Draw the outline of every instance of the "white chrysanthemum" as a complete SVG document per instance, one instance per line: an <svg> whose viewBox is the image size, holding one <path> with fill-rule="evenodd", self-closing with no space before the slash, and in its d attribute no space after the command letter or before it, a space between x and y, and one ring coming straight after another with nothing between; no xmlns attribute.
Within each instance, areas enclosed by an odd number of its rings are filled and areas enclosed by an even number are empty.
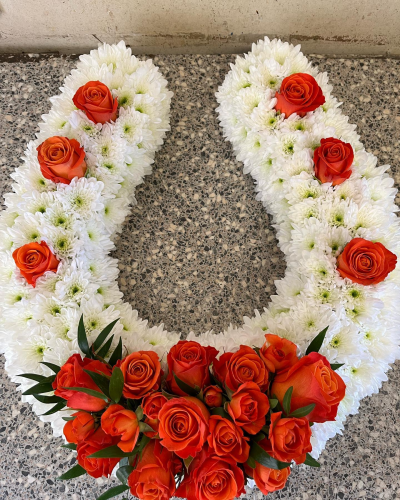
<svg viewBox="0 0 400 500"><path fill-rule="evenodd" d="M22 246L26 244L34 242L38 243L42 240L43 234L43 230L42 230L39 217L27 212L22 215L15 220L15 224L11 228L7 229L9 234L12 239L14 249Z"/></svg>
<svg viewBox="0 0 400 500"><path fill-rule="evenodd" d="M55 288L56 296L66 302L75 302L79 304L83 300L87 300L95 294L98 288L98 284L92 281L92 277L90 273L81 270L77 270L72 267L70 267L60 281L58 281Z"/></svg>

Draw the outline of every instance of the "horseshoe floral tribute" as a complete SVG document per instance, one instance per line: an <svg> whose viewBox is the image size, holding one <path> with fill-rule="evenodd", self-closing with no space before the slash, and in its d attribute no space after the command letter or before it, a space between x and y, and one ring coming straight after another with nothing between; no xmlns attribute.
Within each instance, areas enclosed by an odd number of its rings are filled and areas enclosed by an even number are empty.
<svg viewBox="0 0 400 500"><path fill-rule="evenodd" d="M332 94L327 76L311 66L298 47L266 38L237 60L217 94L221 124L246 172L254 176L259 199L273 216L279 243L288 263L285 278L277 282L277 294L269 307L237 328L232 327L217 335L209 331L197 337L191 332L185 341L160 327L149 327L123 299L117 285L117 261L107 256L114 247L113 240L134 201L134 189L151 170L154 154L168 129L171 94L153 62L137 60L123 44L105 45L80 58L77 69L68 76L48 115L44 115L37 139L28 145L23 164L12 176L15 182L1 218L1 282L2 292L1 337L8 372L42 420L51 422L55 435L65 435L66 447L77 451L77 464L59 479L70 479L86 473L94 477L116 475L121 482L98 497L103 500L129 491L142 500L166 499L177 496L195 500L233 500L255 483L264 495L283 488L294 464L319 465L316 459L329 438L342 430L346 415L357 412L360 399L378 391L390 364L399 356L398 268L399 228L393 181L365 149Z"/></svg>

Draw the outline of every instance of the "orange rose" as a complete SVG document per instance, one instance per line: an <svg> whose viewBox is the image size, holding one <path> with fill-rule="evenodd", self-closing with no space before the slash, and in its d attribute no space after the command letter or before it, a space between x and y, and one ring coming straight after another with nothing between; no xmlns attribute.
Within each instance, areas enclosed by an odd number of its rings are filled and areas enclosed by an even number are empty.
<svg viewBox="0 0 400 500"><path fill-rule="evenodd" d="M159 423L158 416L159 412L164 404L168 401L166 397L161 393L157 392L148 395L143 398L141 407L142 405L143 412L147 417L145 421L153 430L153 432L149 431L145 431L144 434L151 438L155 437L158 433Z"/></svg>
<svg viewBox="0 0 400 500"><path fill-rule="evenodd" d="M379 242L375 243L361 238L353 238L345 247L342 253L337 260L337 270L342 277L365 286L377 284L385 280L389 273L395 269L397 262L397 256L386 248Z"/></svg>
<svg viewBox="0 0 400 500"><path fill-rule="evenodd" d="M90 359L85 357L82 361L80 354L73 354L61 368L56 377L52 385L55 391L55 395L67 400L67 406L71 408L93 412L101 411L107 406L107 402L102 399L80 392L69 390L70 387L83 387L101 392L92 379L84 370L87 370L111 376L111 370L107 365L99 361Z"/></svg>
<svg viewBox="0 0 400 500"><path fill-rule="evenodd" d="M95 123L99 123L103 124L111 121L115 121L117 117L117 112L118 102L117 98L114 99L108 87L99 81L90 81L78 89L73 98L73 102L77 108L85 112L88 118Z"/></svg>
<svg viewBox="0 0 400 500"><path fill-rule="evenodd" d="M304 116L308 112L313 111L325 103L325 98L315 78L308 74L302 73L295 73L285 78L282 82L279 92L276 93L277 102L275 106L276 110L284 113L287 119L291 114L296 113L300 116Z"/></svg>
<svg viewBox="0 0 400 500"><path fill-rule="evenodd" d="M269 432L269 442L271 449L270 454L279 461L286 462L290 462L293 460L298 464L304 463L306 456L312 449L310 441L311 435L311 429L307 418L282 418L282 412L277 412L271 414L271 422Z"/></svg>
<svg viewBox="0 0 400 500"><path fill-rule="evenodd" d="M130 452L134 449L139 436L139 422L135 412L124 408L124 407L118 404L113 404L108 407L101 417L101 426L104 432L112 436L120 436L120 440L117 445L123 452Z"/></svg>
<svg viewBox="0 0 400 500"><path fill-rule="evenodd" d="M22 275L27 281L30 284L35 287L37 279L43 275L48 271L56 273L59 264L59 260L54 255L51 251L46 242L42 241L39 243L30 243L16 249L12 255L14 260Z"/></svg>
<svg viewBox="0 0 400 500"><path fill-rule="evenodd" d="M164 404L159 413L159 435L162 441L162 445L169 450L175 452L180 458L187 459L189 456L194 457L201 450L207 438L209 430L209 419L210 415L205 405L199 400L193 397L185 396L187 397L175 398L170 400Z"/></svg>
<svg viewBox="0 0 400 500"><path fill-rule="evenodd" d="M329 138L321 139L321 146L315 149L314 154L314 159L315 175L322 183L331 182L333 186L339 185L349 178L352 172L351 168L354 158L354 153L351 145L333 137Z"/></svg>
<svg viewBox="0 0 400 500"><path fill-rule="evenodd" d="M283 489L289 476L291 472L291 468L287 467L281 470L271 469L260 464L257 461L255 469L252 469L245 464L245 470L247 475L253 478L257 486L261 492L265 495ZM262 444L262 442L258 444Z"/></svg>
<svg viewBox="0 0 400 500"><path fill-rule="evenodd" d="M98 478L102 476L106 477L110 476L111 472L120 460L120 458L89 458L89 456L103 449L117 444L119 438L114 438L108 435L99 427L96 431L84 440L78 443L77 448L77 458L79 465L84 468L89 475L95 478Z"/></svg>
<svg viewBox="0 0 400 500"><path fill-rule="evenodd" d="M222 355L219 360L215 360L213 366L214 372L218 379L222 383L232 391L236 391L242 384L249 382L254 382L260 387L261 391L266 391L268 384L269 374L264 362L260 357L251 347L242 345L238 351L234 353L229 352Z"/></svg>
<svg viewBox="0 0 400 500"><path fill-rule="evenodd" d="M237 392L234 393L231 400L227 406L227 410L237 426L241 427L247 432L254 435L258 433L266 423L266 416L270 408L269 400L267 396L262 393L258 385L252 382L241 385Z"/></svg>
<svg viewBox="0 0 400 500"><path fill-rule="evenodd" d="M166 381L167 385L171 393L183 396L188 395L181 390L175 381L174 374L181 380L190 386L202 388L210 383L210 377L209 368L219 351L212 347L202 347L198 342L184 340L179 342L171 348L167 356L168 367L169 369Z"/></svg>
<svg viewBox="0 0 400 500"><path fill-rule="evenodd" d="M37 147L39 164L43 176L47 179L49 179L56 183L70 184L71 180L75 177L81 178L85 175L87 167L85 160L85 151L75 139L69 139L65 137L58 136L54 136L47 139Z"/></svg>
<svg viewBox="0 0 400 500"><path fill-rule="evenodd" d="M73 414L74 419L67 421L63 429L63 432L65 437L69 443L74 443L76 444L88 437L95 429L95 420L93 416L89 413L82 411L80 411Z"/></svg>
<svg viewBox="0 0 400 500"><path fill-rule="evenodd" d="M207 387L204 390L204 401L208 407L213 408L222 406L223 402L222 390L219 386L212 385Z"/></svg>
<svg viewBox="0 0 400 500"><path fill-rule="evenodd" d="M168 500L174 496L176 488L174 474L175 470L173 453L162 447L158 440L151 440L146 446L136 467L130 475L128 481L132 495L142 500Z"/></svg>
<svg viewBox="0 0 400 500"><path fill-rule="evenodd" d="M211 450L217 455L230 457L237 462L242 463L247 461L249 455L250 445L246 442L250 439L244 436L242 429L229 420L217 415L211 415L209 422L209 427L210 433L207 440Z"/></svg>
<svg viewBox="0 0 400 500"><path fill-rule="evenodd" d="M284 395L289 388L293 387L291 402L291 411L313 404L316 405L313 411L306 416L307 420L314 422L322 422L335 420L339 404L345 396L345 384L339 375L330 368L330 365L326 358L318 353L312 352L298 361L290 370L275 377L271 389L271 394L275 394L282 406Z"/></svg>
<svg viewBox="0 0 400 500"><path fill-rule="evenodd" d="M204 448L201 452L192 462L189 468L189 472L176 491L176 496L180 498L185 498L188 500L232 500L238 497L245 492L244 487L244 476L243 472L237 465L234 459L227 457L222 457L212 454L211 450Z"/></svg>
<svg viewBox="0 0 400 500"><path fill-rule="evenodd" d="M297 349L296 345L290 341L282 338L276 335L265 334L266 341L260 350L260 355L270 372L275 373L280 373L287 370L298 361L296 353Z"/></svg>
<svg viewBox="0 0 400 500"><path fill-rule="evenodd" d="M141 351L132 353L122 360L120 367L124 376L124 383L123 394L126 399L140 399L145 395L151 392L155 392L159 389L162 372L160 362L157 354L153 351Z"/></svg>

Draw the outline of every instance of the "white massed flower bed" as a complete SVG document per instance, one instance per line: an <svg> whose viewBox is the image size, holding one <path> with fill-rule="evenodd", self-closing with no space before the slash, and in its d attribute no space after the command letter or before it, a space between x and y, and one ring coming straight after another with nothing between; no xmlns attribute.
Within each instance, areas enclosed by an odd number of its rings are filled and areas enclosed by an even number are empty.
<svg viewBox="0 0 400 500"><path fill-rule="evenodd" d="M378 390L391 363L400 355L398 298L399 270L394 271L380 285L365 287L342 279L336 270L336 258L348 241L357 236L382 243L391 251L400 256L400 228L395 212L393 180L385 172L388 167L377 167L375 157L364 150L355 129L341 112L325 74L318 74L296 46L266 39L253 46L251 54L238 59L217 94L221 123L247 173L254 177L259 199L273 216L280 246L287 259L286 277L276 283L277 291L269 307L237 328L231 327L217 335L207 332L199 336L190 333L188 338L217 348L222 352L235 350L242 344L262 346L266 330L296 342L301 354L318 332L329 325L328 333L321 351L331 362L346 363L339 371L347 385L346 397L340 406L337 421L313 425L313 455L318 456L328 439L341 431L346 415L357 412L360 399ZM178 340L180 335L165 331L162 325L150 328L128 304L124 303L117 284L117 261L107 256L114 247L113 236L119 231L134 198L134 189L151 170L151 163L169 125L170 96L165 81L151 61L138 61L122 42L116 46L105 45L85 56L66 80L61 95L52 99L52 109L43 119L37 140L28 145L23 165L14 172L14 193L6 195L6 208L0 220L1 270L1 325L0 338L6 358L6 370L23 392L34 383L16 376L22 372L49 373L41 360L62 365L73 353L79 352L76 338L78 321L83 312L90 342L112 320L122 318L114 328L114 348L120 336L129 352L141 349L154 350L162 357ZM55 134L77 139L85 149L88 171L85 178L72 181L70 185L55 184L42 177L37 159L36 146ZM326 98L326 104L303 118L293 115L286 121L276 114L274 96L284 78L297 71L314 75ZM313 175L312 151L324 137L337 137L353 145L355 159L350 179L335 188L318 182ZM95 125L73 105L72 98L78 88L91 80L101 80L117 96L121 107L115 124ZM45 240L61 262L56 274L50 273L39 279L35 288L27 284L15 266L11 252L26 243ZM55 435L61 435L64 422L57 413L40 419L52 422ZM25 395L39 416L49 407Z"/></svg>

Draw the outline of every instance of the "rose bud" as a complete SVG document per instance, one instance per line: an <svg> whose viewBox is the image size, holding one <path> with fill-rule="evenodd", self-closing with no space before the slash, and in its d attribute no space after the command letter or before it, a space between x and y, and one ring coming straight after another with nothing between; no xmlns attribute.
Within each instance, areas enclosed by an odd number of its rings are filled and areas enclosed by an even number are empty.
<svg viewBox="0 0 400 500"><path fill-rule="evenodd" d="M306 459L306 454L310 452L312 448L310 441L311 437L311 429L307 418L282 418L282 412L277 412L271 414L271 422L269 432L269 442L271 449L270 454L279 461L286 462L290 462L293 460L298 464L304 463Z"/></svg>
<svg viewBox="0 0 400 500"><path fill-rule="evenodd" d="M163 394L159 392L154 392L156 393L149 394L144 397L142 401L142 408L145 415L151 419L157 419L159 412L162 407L168 400Z"/></svg>
<svg viewBox="0 0 400 500"><path fill-rule="evenodd" d="M342 141L334 138L327 138L325 139L321 139L321 146L315 149L314 154L314 161L315 175L322 183L331 182L333 186L339 185L349 178L352 172L351 168L354 158L354 153L351 144Z"/></svg>
<svg viewBox="0 0 400 500"><path fill-rule="evenodd" d="M238 351L234 353L229 352L222 355L219 360L215 359L213 366L214 372L219 381L232 391L236 391L242 384L249 382L253 382L257 384L263 392L268 388L269 373L263 361L260 357L251 347L242 345Z"/></svg>
<svg viewBox="0 0 400 500"><path fill-rule="evenodd" d="M265 334L266 341L260 350L260 355L270 372L275 373L280 373L287 370L298 361L297 354L296 356L297 347L295 344L288 340L272 334Z"/></svg>
<svg viewBox="0 0 400 500"><path fill-rule="evenodd" d="M87 167L85 161L85 151L75 139L69 139L65 137L55 136L47 139L37 147L39 164L42 174L45 178L57 183L70 184L71 180L76 177L79 178L84 177Z"/></svg>
<svg viewBox="0 0 400 500"><path fill-rule="evenodd" d="M198 387L201 389L205 386L210 384L210 379L209 368L219 352L214 348L209 346L205 347L194 341L184 341L179 342L171 348L167 356L168 368L168 375L166 381L169 391L175 394L183 396L187 395L177 384L174 378L174 374L182 381L192 387Z"/></svg>
<svg viewBox="0 0 400 500"><path fill-rule="evenodd" d="M201 450L207 438L209 431L209 426L208 424L210 415L205 405L199 400L193 397L185 396L187 397L175 398L170 400L164 404L159 413L159 434L163 446L169 450L175 452L180 458L187 459L189 456L194 457Z"/></svg>
<svg viewBox="0 0 400 500"><path fill-rule="evenodd" d="M131 452L135 448L139 435L139 422L135 412L124 408L124 407L118 404L113 404L108 407L101 417L101 426L104 432L112 436L119 436L120 440L117 445L123 452Z"/></svg>
<svg viewBox="0 0 400 500"><path fill-rule="evenodd" d="M283 489L289 476L291 472L291 468L289 467L279 470L266 467L256 462L256 466L255 469L251 469L250 467L245 464L245 469L246 473L249 477L253 478L257 486L261 492L265 495ZM261 444L262 447L262 441Z"/></svg>
<svg viewBox="0 0 400 500"><path fill-rule="evenodd" d="M63 428L63 432L66 439L69 443L74 443L76 444L88 437L92 433L95 431L95 420L93 416L89 413L82 411L80 411L73 414L74 419L67 421Z"/></svg>
<svg viewBox="0 0 400 500"><path fill-rule="evenodd" d="M242 428L236 426L235 423L218 415L214 415L210 417L209 424L210 433L207 440L211 450L217 455L230 457L237 462L242 463L247 461L249 455L250 447L247 442L249 438L244 436Z"/></svg>
<svg viewBox="0 0 400 500"><path fill-rule="evenodd" d="M120 368L124 376L124 381L123 396L128 399L140 399L148 393L157 391L160 386L162 371L158 355L153 351L140 351L132 353L122 360L120 364Z"/></svg>
<svg viewBox="0 0 400 500"><path fill-rule="evenodd" d="M34 287L36 286L36 280L47 272L57 272L59 261L51 251L46 242L42 241L39 243L32 242L16 249L12 255L16 265L27 282Z"/></svg>
<svg viewBox="0 0 400 500"><path fill-rule="evenodd" d="M137 498L145 500L167 500L174 496L176 488L174 474L176 467L173 454L161 445L158 440L151 440L145 447L138 463L133 471L129 476L128 483L132 495Z"/></svg>
<svg viewBox="0 0 400 500"><path fill-rule="evenodd" d="M188 500L232 500L238 497L245 492L244 487L244 476L243 472L237 465L234 459L227 457L222 457L212 454L211 450L204 448L194 459L189 468L189 474L186 475L176 492L176 497L185 498Z"/></svg>
<svg viewBox="0 0 400 500"><path fill-rule="evenodd" d="M77 458L79 465L84 468L89 475L95 478L110 476L114 468L121 459L119 458L89 458L89 456L103 449L114 445L118 443L119 438L114 438L108 435L99 427L97 430L83 441L79 442L77 446Z"/></svg>
<svg viewBox="0 0 400 500"><path fill-rule="evenodd" d="M118 102L117 98L114 99L108 87L99 81L90 81L78 89L73 98L73 102L77 108L85 112L88 118L95 123L99 123L103 124L111 121L115 121L117 117L117 112Z"/></svg>
<svg viewBox="0 0 400 500"><path fill-rule="evenodd" d="M276 93L277 102L275 106L276 110L284 113L287 119L291 114L296 113L300 116L304 116L308 112L313 111L325 103L325 98L320 87L314 77L308 74L302 73L295 73L283 79L279 92Z"/></svg>
<svg viewBox="0 0 400 500"><path fill-rule="evenodd" d="M99 388L92 379L84 370L91 371L111 376L111 370L107 365L99 361L86 358L82 359L80 354L73 354L61 368L52 384L52 386L55 391L55 395L67 400L67 406L71 408L93 412L101 411L107 406L107 402L102 399L80 392L69 390L70 387L81 387L94 390L101 392Z"/></svg>
<svg viewBox="0 0 400 500"><path fill-rule="evenodd" d="M316 405L313 411L305 417L311 422L317 422L321 423L335 420L339 404L345 396L345 384L339 375L330 368L330 364L325 357L316 352L312 352L302 358L293 366L288 371L276 376L272 384L271 393L276 395L281 405L283 404L283 399L286 392L290 387L293 387L291 402L291 413L295 410L312 404Z"/></svg>
<svg viewBox="0 0 400 500"><path fill-rule="evenodd" d="M223 405L223 401L222 390L219 386L212 385L207 387L204 390L204 398L203 396L204 401L208 407L212 408L216 407L220 407Z"/></svg>
<svg viewBox="0 0 400 500"><path fill-rule="evenodd" d="M337 269L342 278L347 278L356 283L367 286L377 284L385 280L389 273L395 269L397 262L397 256L388 250L385 246L378 242L376 243L360 238L353 238L345 247L342 253L337 260Z"/></svg>
<svg viewBox="0 0 400 500"><path fill-rule="evenodd" d="M250 434L254 435L258 433L266 423L266 416L270 408L269 400L267 396L261 392L259 386L252 382L244 384L233 395L231 400L226 407L229 414L235 422L235 424Z"/></svg>

